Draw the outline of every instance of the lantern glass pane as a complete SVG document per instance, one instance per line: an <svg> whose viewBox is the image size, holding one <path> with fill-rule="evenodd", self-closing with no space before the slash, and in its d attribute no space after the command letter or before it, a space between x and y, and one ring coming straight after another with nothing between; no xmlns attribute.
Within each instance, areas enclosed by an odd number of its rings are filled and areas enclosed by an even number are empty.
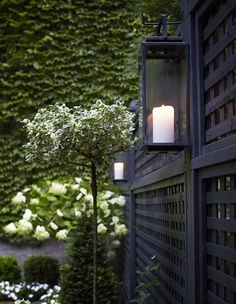
<svg viewBox="0 0 236 304"><path fill-rule="evenodd" d="M183 144L187 141L186 134L186 65L185 46L147 46L145 62L145 69L146 81L145 85L146 117L146 140L148 144Z"/></svg>

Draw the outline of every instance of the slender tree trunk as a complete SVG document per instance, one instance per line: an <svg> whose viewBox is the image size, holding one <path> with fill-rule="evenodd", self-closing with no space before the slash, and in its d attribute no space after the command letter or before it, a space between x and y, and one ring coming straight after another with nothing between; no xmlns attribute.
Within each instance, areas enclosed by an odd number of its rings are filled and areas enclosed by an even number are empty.
<svg viewBox="0 0 236 304"><path fill-rule="evenodd" d="M96 170L96 166L94 162L92 162L91 165L91 178L92 176L91 186L93 198L93 304L97 304L97 248L98 244L97 231L97 187Z"/></svg>

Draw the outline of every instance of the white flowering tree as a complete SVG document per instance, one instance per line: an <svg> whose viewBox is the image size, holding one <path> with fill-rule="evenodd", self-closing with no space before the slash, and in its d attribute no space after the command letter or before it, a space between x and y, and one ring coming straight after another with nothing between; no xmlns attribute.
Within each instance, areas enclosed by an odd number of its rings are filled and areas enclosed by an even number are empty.
<svg viewBox="0 0 236 304"><path fill-rule="evenodd" d="M40 109L32 121L25 119L24 121L28 136L28 142L25 146L27 153L27 160L37 160L45 162L53 162L78 165L89 169L91 177L91 187L93 198L93 216L94 244L93 255L94 259L93 296L93 303L96 304L97 256L97 168L104 166L108 166L117 152L125 151L131 147L130 136L132 129L132 124L131 115L122 102L118 101L111 105L104 104L100 99L89 110L76 107L71 109L64 105L53 105L48 108Z"/></svg>

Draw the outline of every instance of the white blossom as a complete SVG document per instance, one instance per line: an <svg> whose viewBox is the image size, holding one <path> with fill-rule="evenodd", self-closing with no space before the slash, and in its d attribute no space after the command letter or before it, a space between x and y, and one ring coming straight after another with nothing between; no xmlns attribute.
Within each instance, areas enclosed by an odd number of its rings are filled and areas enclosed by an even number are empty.
<svg viewBox="0 0 236 304"><path fill-rule="evenodd" d="M37 225L34 235L35 238L42 241L43 240L48 239L50 236L48 232L48 230L47 232L44 226Z"/></svg>
<svg viewBox="0 0 236 304"><path fill-rule="evenodd" d="M108 209L108 203L106 201L102 201L100 204L100 207L103 211Z"/></svg>
<svg viewBox="0 0 236 304"><path fill-rule="evenodd" d="M58 227L54 222L50 222L49 226L50 224L50 226L53 230L57 230L58 228Z"/></svg>
<svg viewBox="0 0 236 304"><path fill-rule="evenodd" d="M114 193L110 191L106 191L104 195L102 196L104 199L108 199L111 198Z"/></svg>
<svg viewBox="0 0 236 304"><path fill-rule="evenodd" d="M16 195L16 196L13 197L11 201L12 201L13 204L19 204L24 203L26 202L26 198L23 194L22 192L18 192Z"/></svg>
<svg viewBox="0 0 236 304"><path fill-rule="evenodd" d="M118 196L120 197L115 197L110 200L110 203L114 205L115 204L117 204L122 207L125 205L126 201L124 196Z"/></svg>
<svg viewBox="0 0 236 304"><path fill-rule="evenodd" d="M100 223L97 227L97 232L101 234L103 234L107 231L107 227L102 223Z"/></svg>
<svg viewBox="0 0 236 304"><path fill-rule="evenodd" d="M64 229L61 230L56 233L56 238L60 240L65 240L67 238L68 234L68 230Z"/></svg>
<svg viewBox="0 0 236 304"><path fill-rule="evenodd" d="M74 190L79 190L80 186L80 184L74 184L70 186L72 187L71 188Z"/></svg>
<svg viewBox="0 0 236 304"><path fill-rule="evenodd" d="M30 204L35 205L39 204L39 199L37 198L31 198L30 200Z"/></svg>
<svg viewBox="0 0 236 304"><path fill-rule="evenodd" d="M126 201L124 196L119 196L117 199L117 204L122 207L125 205Z"/></svg>
<svg viewBox="0 0 236 304"><path fill-rule="evenodd" d="M82 182L82 178L76 177L75 179L78 185L79 184Z"/></svg>
<svg viewBox="0 0 236 304"><path fill-rule="evenodd" d="M26 209L24 215L23 213L23 218L25 221L29 221L32 215L32 211L30 209Z"/></svg>
<svg viewBox="0 0 236 304"><path fill-rule="evenodd" d="M84 195L81 193L76 196L76 200L80 200L80 198Z"/></svg>
<svg viewBox="0 0 236 304"><path fill-rule="evenodd" d="M112 224L118 224L119 220L120 220L118 216L113 216L112 219Z"/></svg>
<svg viewBox="0 0 236 304"><path fill-rule="evenodd" d="M80 192L85 195L87 194L87 190L84 188L80 188Z"/></svg>
<svg viewBox="0 0 236 304"><path fill-rule="evenodd" d="M105 219L106 218L111 214L111 210L109 209L105 209L104 211L103 209L104 215Z"/></svg>
<svg viewBox="0 0 236 304"><path fill-rule="evenodd" d="M128 231L125 225L126 224L119 224L121 225L116 225L115 227L115 231L116 235L120 236L124 236L126 235Z"/></svg>
<svg viewBox="0 0 236 304"><path fill-rule="evenodd" d="M17 230L18 233L22 234L26 234L30 233L33 229L33 227L32 223L31 223L28 221L23 219L22 218L19 222Z"/></svg>
<svg viewBox="0 0 236 304"><path fill-rule="evenodd" d="M67 191L66 186L57 182L52 182L51 187L50 187L48 192L56 195L63 196Z"/></svg>
<svg viewBox="0 0 236 304"><path fill-rule="evenodd" d="M17 232L17 229L14 223L10 223L4 227L4 231L9 234L13 234Z"/></svg>
<svg viewBox="0 0 236 304"><path fill-rule="evenodd" d="M63 217L63 212L59 209L57 209L56 212L59 217Z"/></svg>

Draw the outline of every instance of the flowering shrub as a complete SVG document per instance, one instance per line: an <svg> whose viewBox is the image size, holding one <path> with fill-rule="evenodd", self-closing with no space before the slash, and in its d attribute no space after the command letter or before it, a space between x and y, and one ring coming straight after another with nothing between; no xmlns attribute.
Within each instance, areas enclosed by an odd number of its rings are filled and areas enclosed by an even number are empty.
<svg viewBox="0 0 236 304"><path fill-rule="evenodd" d="M24 304L23 299L25 299L29 301L34 301L39 300L42 296L47 294L50 289L48 285L48 284L31 283L31 284L23 282L23 283L16 284L12 283L12 284L7 281L1 281L0 284L0 300L3 301L8 301L10 300L19 301L16 303L20 303ZM59 289L55 285L54 289Z"/></svg>
<svg viewBox="0 0 236 304"><path fill-rule="evenodd" d="M90 188L89 183L77 177L73 180L67 181L63 180L59 180L51 182L47 181L32 186L18 193L12 198L11 207L13 209L17 206L18 209L17 220L8 224L3 227L4 232L9 236L25 237L29 236L43 242L51 236L55 237L60 240L65 240L68 234L75 222L79 221L83 214L90 218L93 214L93 206L92 204L93 198L90 192ZM99 234L111 237L113 249L119 245L118 238L123 236L127 233L127 229L124 223L122 209L125 204L125 197L109 190L101 190L98 195L98 225L97 229Z"/></svg>
<svg viewBox="0 0 236 304"><path fill-rule="evenodd" d="M31 304L31 302L27 300L23 299L22 300L18 300L13 303L15 304Z"/></svg>
<svg viewBox="0 0 236 304"><path fill-rule="evenodd" d="M56 286L53 287L55 288L51 288L47 290L47 293L41 296L40 299L42 301L41 304L60 304L59 301L59 293L61 289L60 287L56 285Z"/></svg>

